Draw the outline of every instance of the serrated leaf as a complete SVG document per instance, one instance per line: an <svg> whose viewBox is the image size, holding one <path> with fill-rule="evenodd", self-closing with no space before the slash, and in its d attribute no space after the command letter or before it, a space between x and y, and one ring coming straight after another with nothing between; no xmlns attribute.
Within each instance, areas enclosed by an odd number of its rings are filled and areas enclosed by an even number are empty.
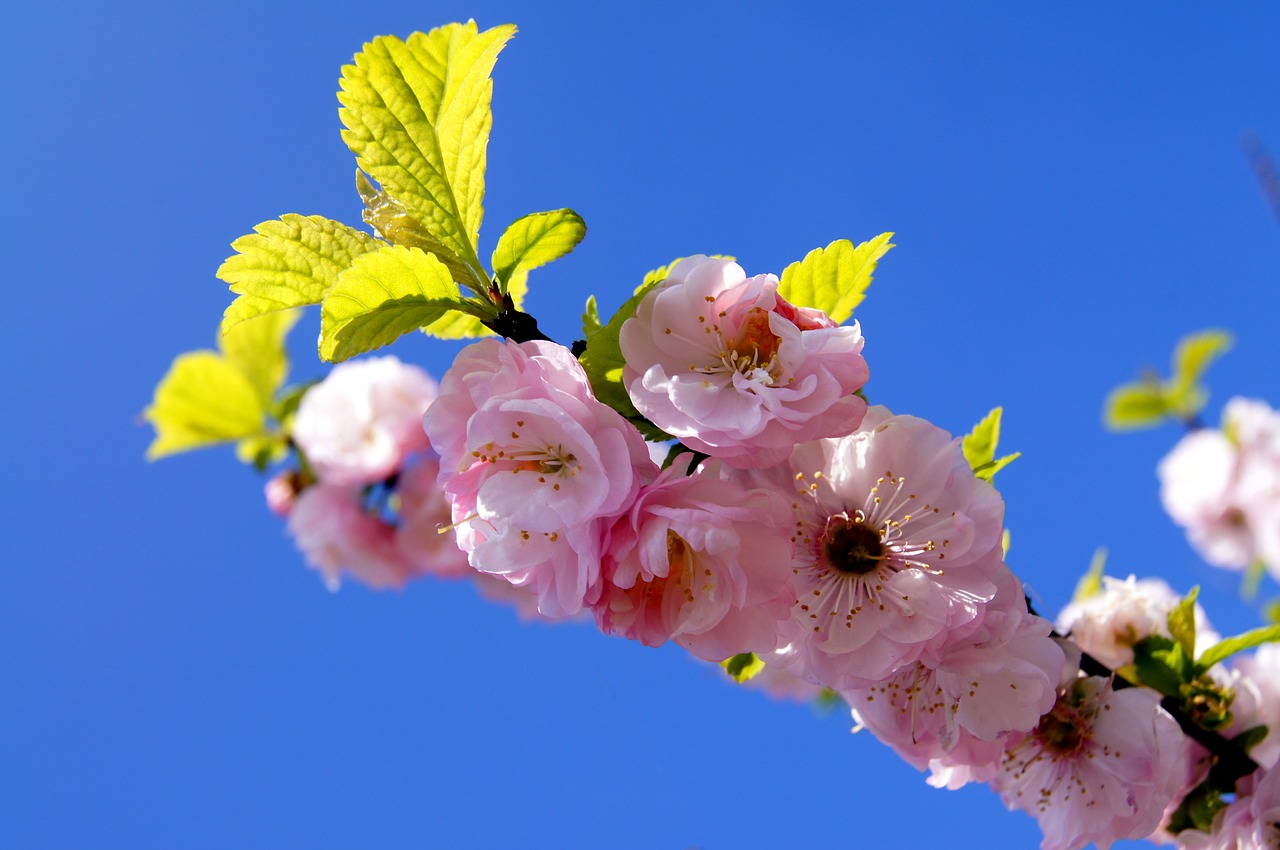
<svg viewBox="0 0 1280 850"><path fill-rule="evenodd" d="M1189 592L1170 612L1167 617L1167 625L1171 635L1180 645L1187 658L1195 658L1195 640L1196 636L1195 619L1195 605L1199 590L1198 586L1192 588Z"/></svg>
<svg viewBox="0 0 1280 850"><path fill-rule="evenodd" d="M270 409L273 396L287 378L289 366L285 344L286 337L301 315L301 310L291 309L267 314L238 324L222 335L219 344L224 356L248 378L257 391L264 410Z"/></svg>
<svg viewBox="0 0 1280 850"><path fill-rule="evenodd" d="M418 249L399 246L386 246L378 251L363 255L340 276L323 301L319 349L321 360L340 361L389 344L401 336L438 320L450 310L473 308L461 299L446 267L435 257Z"/></svg>
<svg viewBox="0 0 1280 850"><path fill-rule="evenodd" d="M152 403L144 412L144 416L155 427L156 437L147 450L147 459L152 460L181 452L258 435L264 432L265 409L253 382L232 363L215 351L201 350L178 355L156 389Z"/></svg>
<svg viewBox="0 0 1280 850"><path fill-rule="evenodd" d="M1280 642L1280 624L1257 628L1223 640L1205 650L1197 660L1197 664L1203 671L1241 651L1272 642Z"/></svg>
<svg viewBox="0 0 1280 850"><path fill-rule="evenodd" d="M225 311L222 326L223 334L244 320L271 312L319 303L328 289L356 257L379 247L382 243L370 235L323 217L287 214L279 219L263 222L255 227L255 232L236 239L231 246L237 253L227 259L217 271L217 277L229 284L231 291L239 296Z"/></svg>
<svg viewBox="0 0 1280 850"><path fill-rule="evenodd" d="M778 290L783 298L795 305L823 310L839 325L851 317L854 309L863 299L879 259L892 247L892 233L885 233L855 247L849 240L837 240L826 247L813 250L803 260L791 264L783 271Z"/></svg>
<svg viewBox="0 0 1280 850"><path fill-rule="evenodd" d="M1002 414L1002 407L995 407L962 439L962 451L971 468L975 470L993 462L999 439Z"/></svg>
<svg viewBox="0 0 1280 850"><path fill-rule="evenodd" d="M753 653L740 653L720 662L721 666L734 681L740 684L748 681L764 669L765 663Z"/></svg>
<svg viewBox="0 0 1280 850"><path fill-rule="evenodd" d="M482 219L487 147L491 124L492 68L501 49L516 31L514 26L504 25L479 33L473 20L411 35L406 42L390 35L375 38L342 69L339 97L344 140L356 156L360 167L370 175L438 240L458 256L474 274L478 287L488 283L475 251Z"/></svg>
<svg viewBox="0 0 1280 850"><path fill-rule="evenodd" d="M1108 553L1107 547L1098 547L1095 551L1088 569L1078 582L1072 598L1072 602L1079 602L1102 593L1102 580Z"/></svg>
<svg viewBox="0 0 1280 850"><path fill-rule="evenodd" d="M476 295L486 294L478 290L474 272L448 247L434 237L423 224L409 214L402 204L380 188L374 186L363 172L356 170L357 189L365 205L362 217L381 237L392 244L418 248L435 256L446 265L455 281Z"/></svg>
<svg viewBox="0 0 1280 850"><path fill-rule="evenodd" d="M1169 413L1168 402L1163 389L1159 384L1147 381L1124 384L1110 392L1104 406L1104 422L1107 428L1114 430L1128 430L1153 427L1161 424Z"/></svg>
<svg viewBox="0 0 1280 850"><path fill-rule="evenodd" d="M523 281L529 271L570 253L584 237L586 232L585 222L573 210L562 209L526 215L512 223L501 236L492 256L493 271L504 293L509 283L517 279Z"/></svg>

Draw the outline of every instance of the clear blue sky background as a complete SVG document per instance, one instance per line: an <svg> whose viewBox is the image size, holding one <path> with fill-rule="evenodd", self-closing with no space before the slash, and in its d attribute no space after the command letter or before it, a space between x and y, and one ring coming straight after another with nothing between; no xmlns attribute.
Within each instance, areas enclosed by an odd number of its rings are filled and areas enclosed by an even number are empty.
<svg viewBox="0 0 1280 850"><path fill-rule="evenodd" d="M1165 575L1180 590L1197 583L1223 631L1256 625L1256 614L1235 599L1235 576L1205 569L1159 508L1154 466L1178 433L1107 436L1099 425L1103 395L1145 363L1163 368L1178 336L1211 325L1235 329L1239 345L1213 372L1212 418L1230 394L1257 394L1279 404L1280 231L1239 148L1248 129L1280 154L1280 10L1264 4L827 4L786 11L762 5L472 3L21 4L6 12L3 205L5 526L0 624L0 846L8 848L445 847L1034 847L1039 832L1026 814L1008 814L984 787L940 793L868 736L850 736L847 714L773 703L671 650L647 650L578 626L530 627L461 586L422 582L400 593L326 592L262 504L259 479L222 449L146 465L138 415L174 355L210 345L229 294L213 274L234 238L287 211L359 222L353 159L339 138L335 94L339 68L369 38L474 17L484 26L513 21L522 31L498 61L484 247L522 213L570 205L587 219L588 240L568 259L533 275L530 307L553 336L569 341L588 293L613 309L647 269L693 251L734 253L751 273L773 271L834 239L898 232L860 314L875 400L961 433L996 403L1006 406L1005 444L1025 457L1000 475L1014 541L1011 561L1046 611L1061 607L1097 545L1110 546L1114 571ZM415 337L394 350L440 375L456 348ZM318 376L314 316L294 334L294 376Z"/></svg>

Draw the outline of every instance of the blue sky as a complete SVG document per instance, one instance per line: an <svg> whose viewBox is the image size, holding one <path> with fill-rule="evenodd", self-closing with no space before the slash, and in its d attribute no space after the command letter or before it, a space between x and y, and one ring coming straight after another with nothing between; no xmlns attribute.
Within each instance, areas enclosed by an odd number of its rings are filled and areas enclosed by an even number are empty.
<svg viewBox="0 0 1280 850"><path fill-rule="evenodd" d="M1237 347L1212 371L1210 417L1235 393L1280 401L1275 325L1280 306L1280 230L1241 152L1241 134L1251 131L1280 156L1280 10L1263 6L947 4L816 4L788 11L762 4L527 4L478 1L466 4L50 4L13 9L0 39L6 57L4 267L11 321L6 336L6 587L0 595L0 802L0 847L701 847L867 846L1034 847L1039 831L983 788L940 793L868 736L850 736L848 715L768 702L672 649L648 650L578 626L530 627L461 586L422 582L399 593L323 589L262 503L260 480L221 449L148 464L138 415L174 355L210 345L229 294L213 274L234 238L287 211L359 222L353 159L339 138L335 94L340 66L368 39L473 17L483 26L512 21L522 30L497 63L483 252L508 222L529 211L571 206L588 221L587 240L566 260L532 274L529 306L552 336L569 341L588 293L612 310L648 269L693 251L733 253L751 274L774 271L830 240L898 233L859 315L867 342L871 399L961 433L997 403L1005 407L1004 445L1025 455L1001 475L1016 569L1046 612L1062 606L1097 545L1109 545L1114 572L1166 576L1180 591L1198 583L1220 632L1255 626L1257 615L1235 598L1235 576L1205 568L1159 509L1154 466L1178 436L1174 429L1116 437L1100 428L1102 397L1145 363L1163 369L1179 335L1215 325L1236 331ZM457 347L413 338L393 350L440 376ZM313 314L292 336L295 377L319 377Z"/></svg>

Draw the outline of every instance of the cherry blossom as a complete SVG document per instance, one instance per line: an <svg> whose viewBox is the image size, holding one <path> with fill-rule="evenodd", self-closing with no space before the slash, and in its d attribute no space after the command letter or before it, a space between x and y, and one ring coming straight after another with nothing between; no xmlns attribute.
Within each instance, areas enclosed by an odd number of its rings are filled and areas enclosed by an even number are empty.
<svg viewBox="0 0 1280 850"><path fill-rule="evenodd" d="M320 480L339 485L375 483L398 471L406 456L429 447L421 425L422 415L436 396L436 384L424 371L390 356L353 361L336 366L324 381L308 390L300 403L294 423L293 438Z"/></svg>
<svg viewBox="0 0 1280 850"><path fill-rule="evenodd" d="M1167 617L1182 599L1164 580L1153 578L1139 580L1132 574L1126 579L1122 580L1108 576L1102 577L1102 589L1096 594L1074 601L1062 609L1057 620L1058 628L1069 635L1080 648L1108 667L1114 669L1132 664L1134 660L1133 646L1144 638L1156 635L1170 637ZM1201 605L1195 604L1196 646L1203 648L1219 641L1221 637L1213 630Z"/></svg>
<svg viewBox="0 0 1280 850"><path fill-rule="evenodd" d="M1001 542L1003 501L991 485L974 477L956 439L927 421L909 416L894 416L879 406L870 410L860 430L845 438L814 441L797 447L788 462L772 470L735 474L742 480L775 486L792 494L795 587L799 600L793 612L796 638L776 655L780 662L797 665L797 673L816 683L841 690L873 685L926 655L978 629L1004 567Z"/></svg>
<svg viewBox="0 0 1280 850"><path fill-rule="evenodd" d="M361 487L321 483L309 487L297 496L288 523L288 528L310 566L320 571L329 589L337 590L342 573L348 573L361 582L373 588L398 588L419 571L397 544L395 526L367 512L363 505Z"/></svg>
<svg viewBox="0 0 1280 850"><path fill-rule="evenodd" d="M741 266L731 261L698 255L682 260L672 268L666 282L648 293L621 329L620 344L626 362L622 378L637 409L661 428L694 449L746 468L782 463L796 443L846 434L859 425L867 405L855 392L868 380L868 369L861 353L863 341L858 325L839 327L821 311L792 306L777 294L778 280L772 274L747 278Z"/></svg>
<svg viewBox="0 0 1280 850"><path fill-rule="evenodd" d="M1160 707L1157 693L1143 688L1113 689L1110 680L1100 677L1079 678L1062 692L1053 708L1032 732L1013 738L992 784L1010 809L1023 809L1037 818L1043 834L1042 850L1079 850L1091 841L1104 850L1118 839L1148 837L1158 826L1168 805L1184 792L1187 740L1172 717Z"/></svg>
<svg viewBox="0 0 1280 850"><path fill-rule="evenodd" d="M477 570L503 576L514 584L534 587L541 612L549 616L572 616L599 593L601 544L609 522L629 508L641 485L657 473L640 433L616 412L595 399L585 374L569 350L549 342L504 343L485 339L462 351L442 380L439 398L426 413L425 428L441 458L440 481L450 499L458 543Z"/></svg>
<svg viewBox="0 0 1280 850"><path fill-rule="evenodd" d="M438 481L439 461L430 455L422 458L399 474L396 486L396 500L399 525L396 535L397 544L416 566L419 571L443 578L458 578L475 574L468 564L466 554L459 549L455 536L447 528L451 522L451 505Z"/></svg>
<svg viewBox="0 0 1280 850"><path fill-rule="evenodd" d="M796 596L790 583L792 547L786 525L787 503L780 495L762 490L748 490L706 474L689 474L690 455L686 454L642 490L626 515L613 524L604 556L605 579L601 598L593 607L601 630L635 639L653 647L672 639L698 657L717 662L737 653L773 651L779 640L780 623L789 619Z"/></svg>

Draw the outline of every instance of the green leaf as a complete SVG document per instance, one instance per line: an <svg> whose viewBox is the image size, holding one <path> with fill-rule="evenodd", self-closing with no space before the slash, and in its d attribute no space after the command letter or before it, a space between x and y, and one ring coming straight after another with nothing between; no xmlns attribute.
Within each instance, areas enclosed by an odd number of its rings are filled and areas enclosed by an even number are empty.
<svg viewBox="0 0 1280 850"><path fill-rule="evenodd" d="M740 684L748 681L764 669L765 665L754 653L740 653L720 662L728 675Z"/></svg>
<svg viewBox="0 0 1280 850"><path fill-rule="evenodd" d="M259 393L252 380L233 363L216 352L201 350L178 355L156 389L152 403L144 412L144 416L155 427L156 437L147 450L147 459L152 460L181 452L259 435L265 431L265 410Z"/></svg>
<svg viewBox="0 0 1280 850"><path fill-rule="evenodd" d="M1263 613L1265 618L1269 623L1280 624L1280 598L1273 598L1265 605Z"/></svg>
<svg viewBox="0 0 1280 850"><path fill-rule="evenodd" d="M221 329L224 334L240 322L266 313L319 303L340 274L359 256L383 244L370 235L322 217L287 214L280 219L264 222L255 227L255 232L235 240L231 246L237 253L225 260L216 275L230 285L231 291L239 296L225 311Z"/></svg>
<svg viewBox="0 0 1280 850"><path fill-rule="evenodd" d="M622 324L634 314L640 302L649 291L663 280L666 276L650 280L639 288L634 295L625 302L602 329L587 340L587 347L579 360L590 380L594 393L598 399L632 421L643 420L622 383L624 360L620 349L619 338ZM649 439L667 439L670 435L660 436L654 435Z"/></svg>
<svg viewBox="0 0 1280 850"><path fill-rule="evenodd" d="M1189 592L1168 614L1167 623L1171 636L1181 647L1187 658L1195 658L1195 640L1196 636L1195 619L1195 605L1199 590L1198 586L1192 588Z"/></svg>
<svg viewBox="0 0 1280 850"><path fill-rule="evenodd" d="M493 271L504 294L509 283L517 279L523 280L531 270L569 254L585 236L586 226L581 217L568 208L526 215L511 224L501 236L492 256Z"/></svg>
<svg viewBox="0 0 1280 850"><path fill-rule="evenodd" d="M362 171L356 170L357 189L366 207L362 217L381 237L392 244L418 248L437 257L449 270L454 280L477 296L482 296L487 293L477 290L474 272L449 248L433 236L423 224L408 214L403 205L381 189L374 186Z"/></svg>
<svg viewBox="0 0 1280 850"><path fill-rule="evenodd" d="M999 439L1002 413L1002 407L995 407L962 439L962 451L971 468L975 470L993 462Z"/></svg>
<svg viewBox="0 0 1280 850"><path fill-rule="evenodd" d="M1152 380L1121 385L1110 392L1104 406L1104 422L1106 427L1112 430L1128 430L1154 427L1162 423L1170 411L1163 388Z"/></svg>
<svg viewBox="0 0 1280 850"><path fill-rule="evenodd" d="M1016 452L985 464L974 470L975 477L981 480L991 482L997 473L1015 460L1021 457L1021 452Z"/></svg>
<svg viewBox="0 0 1280 850"><path fill-rule="evenodd" d="M590 295L587 300L582 316L583 336L587 341L604 327L600 318L596 301L594 295Z"/></svg>
<svg viewBox="0 0 1280 850"><path fill-rule="evenodd" d="M219 344L226 359L233 364L248 378L257 391L264 410L269 410L275 393L288 377L289 365L285 345L286 337L301 315L301 310L291 309L267 314L238 324L222 335Z"/></svg>
<svg viewBox="0 0 1280 850"><path fill-rule="evenodd" d="M1262 559L1255 559L1246 570L1241 580L1240 591L1241 598L1246 601L1251 601L1256 597L1259 590L1262 578L1267 574L1267 565Z"/></svg>
<svg viewBox="0 0 1280 850"><path fill-rule="evenodd" d="M1141 683L1167 696L1180 696L1182 684L1191 678L1185 669L1186 661L1181 645L1168 638L1154 634L1134 644L1134 668Z"/></svg>
<svg viewBox="0 0 1280 850"><path fill-rule="evenodd" d="M488 139L492 123L490 74L499 52L516 31L514 26L504 25L479 33L473 20L411 35L406 42L392 36L375 37L342 71L340 98L344 140L356 156L359 166L370 175L439 241L460 258L473 274L478 287L487 286L487 277L479 262L476 250L482 217Z"/></svg>
<svg viewBox="0 0 1280 850"><path fill-rule="evenodd" d="M1280 624L1260 627L1226 639L1208 648L1197 660L1197 664L1203 671L1239 652L1270 642L1280 642Z"/></svg>
<svg viewBox="0 0 1280 850"><path fill-rule="evenodd" d="M461 300L446 267L432 255L415 248L388 245L378 251L361 256L338 280L323 300L319 349L321 360L340 361L389 344L401 336L438 320L450 310L474 309L473 303Z"/></svg>
<svg viewBox="0 0 1280 850"><path fill-rule="evenodd" d="M1241 747L1244 751L1249 752L1268 737L1269 728L1264 725L1258 725L1245 730L1232 737L1231 741Z"/></svg>
<svg viewBox="0 0 1280 850"><path fill-rule="evenodd" d="M1098 547L1091 560L1090 567L1077 583L1071 602L1078 602L1090 598L1102 592L1102 579L1108 552L1107 547Z"/></svg>
<svg viewBox="0 0 1280 850"><path fill-rule="evenodd" d="M879 259L893 246L889 241L894 234L885 233L855 247L847 240L837 240L826 247L813 250L801 261L792 264L783 271L778 291L783 298L795 305L823 310L838 324L847 320L864 297Z"/></svg>
<svg viewBox="0 0 1280 850"><path fill-rule="evenodd" d="M1200 411L1207 400L1207 393L1201 385L1201 380L1211 363L1230 349L1234 342L1231 334L1223 330L1211 329L1184 336L1177 345L1172 362L1173 372L1168 389L1169 405L1183 417L1191 417Z"/></svg>

